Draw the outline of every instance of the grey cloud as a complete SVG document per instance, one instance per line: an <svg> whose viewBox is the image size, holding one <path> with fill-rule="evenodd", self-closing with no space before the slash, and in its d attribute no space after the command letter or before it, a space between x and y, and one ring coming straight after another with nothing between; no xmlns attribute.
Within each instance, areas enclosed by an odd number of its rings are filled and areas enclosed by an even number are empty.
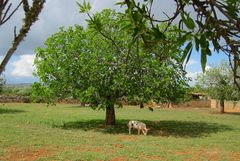
<svg viewBox="0 0 240 161"><path fill-rule="evenodd" d="M76 0L47 0L37 22L32 26L27 36L24 40L18 47L17 51L13 55L13 56L7 66L4 75L8 83L30 83L38 80L33 77L27 77L29 78L12 76L11 73L15 68L12 63L17 60L19 60L19 55L34 54L34 49L37 47L42 46L47 38L58 31L60 27L64 26L65 27L72 26L76 24L83 25L81 26L86 26L85 18L86 20L88 16L79 13L79 9L76 3ZM21 28L24 16L21 5L19 9L8 22L0 27L0 58L2 59L7 51L11 46L14 36L13 31L15 25L17 28L17 32ZM112 8L115 2L110 0L90 0L91 4L94 5L94 10L99 11L104 8ZM19 1L11 0L9 1L13 3L13 6L16 6Z"/></svg>
<svg viewBox="0 0 240 161"><path fill-rule="evenodd" d="M39 46L43 46L45 40L50 36L58 31L60 27L65 26L65 27L72 26L78 24L84 26L86 25L85 19L87 18L86 15L79 13L79 9L76 3L76 0L47 0L44 6L44 8L39 17L39 20L32 26L30 31L27 36L24 40L20 45L17 50L14 54L18 55L27 54L33 54L35 48ZM1 36L0 37L0 55L4 55L11 46L13 38L14 37L13 32L14 26L16 26L18 31L22 25L22 22L24 15L21 7L15 14L10 20L10 21L3 25L0 29ZM94 8L99 11L103 8L109 8L113 6L115 2L114 1L104 0L98 1L94 0L90 4L95 4ZM13 4L16 5L16 1L13 1Z"/></svg>
<svg viewBox="0 0 240 161"><path fill-rule="evenodd" d="M47 0L37 22L32 26L30 31L27 36L24 40L19 46L17 50L14 54L15 55L29 54L33 54L36 47L43 46L45 40L50 36L58 31L59 27L66 26L64 27L72 26L76 24L85 26L86 24L85 19L87 19L86 15L79 13L79 9L76 3L76 0ZM0 39L0 55L4 55L11 46L13 38L14 37L13 32L14 26L16 26L18 31L21 27L24 14L21 7L6 25L1 26L0 31L1 34ZM120 0L89 0L93 8L93 12L100 11L106 8L111 8L121 10L120 7L114 4ZM164 11L167 13L168 9L172 5L168 0L164 0L160 3L159 1L155 1L153 8L158 14L160 10L165 9ZM16 1L13 1L13 3L16 7ZM80 1L83 2L83 0ZM169 10L172 11L172 9Z"/></svg>

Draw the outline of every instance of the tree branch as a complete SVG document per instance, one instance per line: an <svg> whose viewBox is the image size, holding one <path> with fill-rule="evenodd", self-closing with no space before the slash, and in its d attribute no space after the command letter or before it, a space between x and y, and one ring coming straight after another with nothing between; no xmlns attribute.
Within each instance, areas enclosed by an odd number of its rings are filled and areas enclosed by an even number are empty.
<svg viewBox="0 0 240 161"><path fill-rule="evenodd" d="M9 20L18 9L22 3L22 1L19 3L17 7L13 10L9 16L7 16L8 13L12 5L12 3L10 3L5 13L2 12L6 6L8 2L8 1L9 0L5 1L5 6L3 3L3 10L1 10L1 13L0 26ZM2 16L3 13L3 18ZM1 7L2 9L2 6Z"/></svg>
<svg viewBox="0 0 240 161"><path fill-rule="evenodd" d="M43 7L43 5L45 2L45 0L35 0L31 8L27 14L25 16L24 23L18 35L16 35L16 31L14 31L14 37L15 37L13 41L12 47L8 50L0 66L0 76L5 69L5 67L13 54L17 48L19 44L23 41L24 37L26 37L27 33L29 32L30 28L36 20L37 20L40 13Z"/></svg>
<svg viewBox="0 0 240 161"><path fill-rule="evenodd" d="M26 15L28 13L30 9L29 5L28 0L22 0L23 4L23 8L25 12Z"/></svg>
<svg viewBox="0 0 240 161"><path fill-rule="evenodd" d="M112 43L116 48L118 51L118 52L122 53L121 49L119 47L116 43L112 38L108 36L104 33L98 28L95 28L103 37L112 42ZM94 21L92 17L88 12L87 14L88 16L93 23Z"/></svg>
<svg viewBox="0 0 240 161"><path fill-rule="evenodd" d="M225 8L227 7L222 6L219 6L216 2L215 5L219 11L221 11L222 14L227 17L229 21L235 25L236 25L236 28L237 26L240 31L240 28L237 23L237 22L234 21L234 19L232 19L232 17L227 14L229 13L226 13L223 9L223 7Z"/></svg>

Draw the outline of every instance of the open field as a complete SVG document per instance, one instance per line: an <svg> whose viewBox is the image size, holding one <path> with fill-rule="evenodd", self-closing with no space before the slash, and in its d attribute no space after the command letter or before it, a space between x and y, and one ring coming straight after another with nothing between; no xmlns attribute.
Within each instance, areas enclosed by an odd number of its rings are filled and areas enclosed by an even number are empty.
<svg viewBox="0 0 240 161"><path fill-rule="evenodd" d="M169 109L157 109L152 112L146 109L131 108L127 107L116 110L117 126L105 128L103 124L105 116L105 111L101 110L97 111L87 108L83 108L77 105L60 105L47 107L42 104L0 104L0 160L24 160L28 161L35 160L227 160L231 161L236 160L240 160L240 115L236 114L218 114L214 113L208 109L191 109L187 108ZM147 124L150 129L148 136L138 136L135 130L133 135L128 135L127 122L132 119L137 120L141 120Z"/></svg>

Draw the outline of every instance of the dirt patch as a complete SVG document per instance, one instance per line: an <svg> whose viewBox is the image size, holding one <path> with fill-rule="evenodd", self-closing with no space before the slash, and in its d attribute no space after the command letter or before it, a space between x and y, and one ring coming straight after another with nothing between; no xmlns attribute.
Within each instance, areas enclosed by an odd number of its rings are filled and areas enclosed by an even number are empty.
<svg viewBox="0 0 240 161"><path fill-rule="evenodd" d="M224 156L227 160L235 161L238 161L240 157L240 152L231 152L223 153L221 149L215 148L211 149L205 148L207 149L203 149L197 150L199 149L190 148L189 150L185 151L180 151L176 152L176 155L185 156L187 161L204 160L214 160L212 161L218 160L222 160Z"/></svg>
<svg viewBox="0 0 240 161"><path fill-rule="evenodd" d="M0 157L0 160L17 161L17 160L26 161L33 161L38 160L42 158L50 158L57 155L62 152L65 151L71 151L88 152L101 152L104 150L100 147L91 147L88 145L80 145L82 146L73 147L69 146L65 147L58 146L54 147L55 146L44 147L38 148L34 147L30 147L26 149L22 149L18 147L12 147L5 150L4 155L3 157Z"/></svg>
<svg viewBox="0 0 240 161"><path fill-rule="evenodd" d="M33 147L26 149L22 149L14 147L10 148L8 148L5 152L5 153L4 157L0 157L0 160L17 161L15 160L28 161L32 161L37 160L43 157L49 158L51 156L56 152L56 150L43 147L37 149Z"/></svg>
<svg viewBox="0 0 240 161"><path fill-rule="evenodd" d="M152 160L163 161L168 160L160 156L144 156L143 158L147 159L148 160Z"/></svg>
<svg viewBox="0 0 240 161"><path fill-rule="evenodd" d="M109 160L111 161L128 161L130 159L126 156L122 156L118 157L115 158Z"/></svg>
<svg viewBox="0 0 240 161"><path fill-rule="evenodd" d="M98 147L94 147L84 146L79 146L75 148L72 149L82 152L102 152L103 151L102 148Z"/></svg>
<svg viewBox="0 0 240 161"><path fill-rule="evenodd" d="M240 157L240 152L229 152L228 155L229 160L234 161L239 161Z"/></svg>
<svg viewBox="0 0 240 161"><path fill-rule="evenodd" d="M221 154L220 150L214 149L202 149L198 150L193 148L191 148L187 151L180 151L176 153L177 155L184 156L188 159L187 160L191 161L200 160L221 160Z"/></svg>
<svg viewBox="0 0 240 161"><path fill-rule="evenodd" d="M122 135L124 136L119 136L118 139L120 141L137 141L138 138L136 136L132 136L128 135L130 136L126 135Z"/></svg>
<svg viewBox="0 0 240 161"><path fill-rule="evenodd" d="M117 144L112 144L112 146L108 148L103 148L99 146L91 146L87 145L75 146L69 146L65 147L59 146L37 147L30 147L26 149L21 148L17 147L11 147L5 150L4 149L4 154L0 159L1 160L15 161L19 160L24 161L33 161L41 159L45 159L49 160L49 158L56 156L60 153L64 151L76 151L80 153L83 152L88 152L107 153L111 153L113 154L120 149L123 149L128 148L123 145L124 144L115 143ZM222 160L224 157L226 160L237 161L238 161L240 157L240 152L226 151L223 150L219 148L202 148L198 149L194 148L190 148L187 150L173 152L172 156L177 156L181 158L183 158L183 160L193 161L198 160ZM160 156L154 155L148 155L146 156L140 156L140 160L158 160L163 161L168 159L165 158ZM129 156L120 156L118 157L114 156L116 157L109 160L114 161L122 161L129 160ZM122 136L119 138L125 140L127 139L136 141L136 138L132 136ZM67 157L70 161L71 159L71 155Z"/></svg>
<svg viewBox="0 0 240 161"><path fill-rule="evenodd" d="M113 144L112 146L115 148L124 148L124 145L122 144Z"/></svg>

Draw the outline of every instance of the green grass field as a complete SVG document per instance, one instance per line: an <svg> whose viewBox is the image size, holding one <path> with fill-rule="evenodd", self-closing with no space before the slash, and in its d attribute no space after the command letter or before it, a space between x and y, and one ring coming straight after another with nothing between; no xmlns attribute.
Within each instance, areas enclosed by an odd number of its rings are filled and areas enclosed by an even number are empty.
<svg viewBox="0 0 240 161"><path fill-rule="evenodd" d="M35 160L134 160L227 160L231 161L236 160L240 160L240 115L236 114L218 114L213 112L209 109L186 109L181 108L175 109L155 109L153 113L146 109L141 109L134 107L127 107L116 110L117 126L105 128L103 124L105 116L105 111L99 110L95 111L89 108L83 108L77 105L60 105L48 107L42 104L6 104L0 106L0 160L24 160L28 161ZM132 135L128 135L127 121L134 119L144 121L151 130L147 136L138 136L136 130Z"/></svg>

